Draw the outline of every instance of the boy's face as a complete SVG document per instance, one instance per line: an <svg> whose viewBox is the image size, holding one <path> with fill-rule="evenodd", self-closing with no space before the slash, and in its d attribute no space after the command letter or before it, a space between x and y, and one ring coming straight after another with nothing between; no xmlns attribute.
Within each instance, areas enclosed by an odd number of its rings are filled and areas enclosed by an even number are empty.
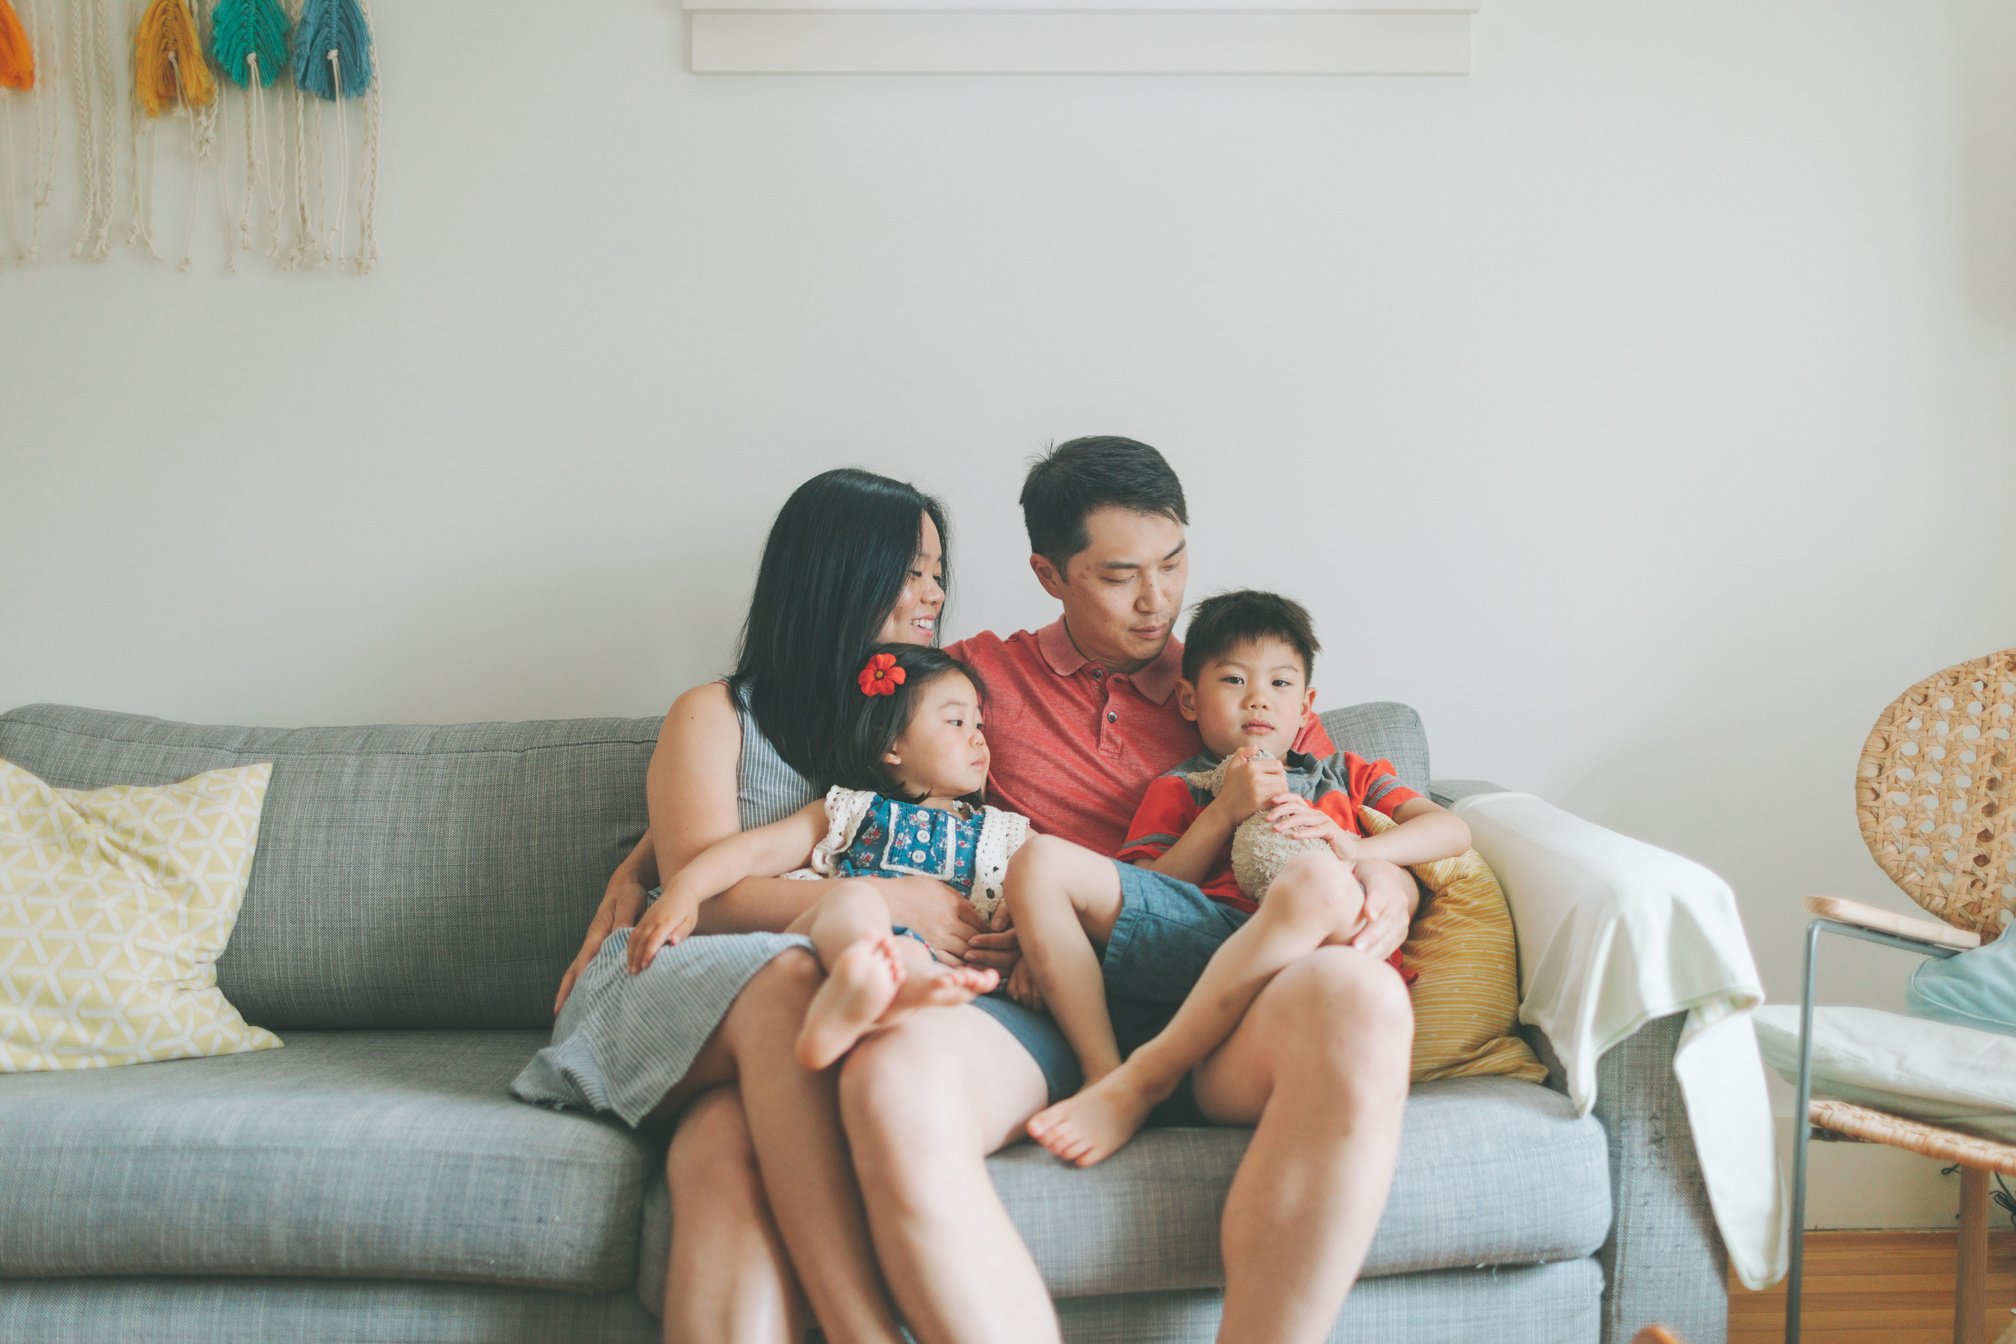
<svg viewBox="0 0 2016 1344"><path fill-rule="evenodd" d="M1061 572L1046 556L1031 556L1031 564L1047 593L1062 602L1067 628L1079 651L1088 659L1116 671L1135 671L1159 657L1170 639L1187 583L1187 553L1184 527L1172 518L1107 506L1086 516L1087 547L1070 558Z"/></svg>
<svg viewBox="0 0 2016 1344"><path fill-rule="evenodd" d="M1316 691L1308 686L1302 659L1293 646L1278 638L1266 637L1233 646L1200 667L1196 683L1179 682L1179 709L1196 724L1207 749L1226 757L1248 746L1267 749L1276 759L1285 759L1313 706Z"/></svg>

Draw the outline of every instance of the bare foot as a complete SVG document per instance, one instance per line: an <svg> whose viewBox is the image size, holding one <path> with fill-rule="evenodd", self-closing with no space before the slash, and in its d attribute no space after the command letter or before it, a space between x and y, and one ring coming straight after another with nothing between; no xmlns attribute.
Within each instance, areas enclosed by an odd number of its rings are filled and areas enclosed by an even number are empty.
<svg viewBox="0 0 2016 1344"><path fill-rule="evenodd" d="M1079 1093L1036 1114L1025 1126L1032 1139L1063 1160L1085 1168L1108 1157L1131 1139L1166 1092L1161 1094L1143 1089L1125 1065L1084 1087Z"/></svg>
<svg viewBox="0 0 2016 1344"><path fill-rule="evenodd" d="M877 1024L904 986L908 974L895 949L893 936L886 933L863 937L846 948L828 970L827 978L809 1005L795 1047L796 1058L806 1069L819 1070L831 1065Z"/></svg>
<svg viewBox="0 0 2016 1344"><path fill-rule="evenodd" d="M932 962L928 967L913 968L876 1025L887 1025L921 1008L933 1006L958 1006L992 990L999 982L999 973L991 969L950 968Z"/></svg>

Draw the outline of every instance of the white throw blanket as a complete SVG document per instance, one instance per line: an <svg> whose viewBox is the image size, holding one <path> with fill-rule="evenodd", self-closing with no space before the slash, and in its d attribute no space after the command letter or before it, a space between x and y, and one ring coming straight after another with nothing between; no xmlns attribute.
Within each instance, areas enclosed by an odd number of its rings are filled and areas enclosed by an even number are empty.
<svg viewBox="0 0 2016 1344"><path fill-rule="evenodd" d="M1585 1114L1596 1100L1597 1063L1604 1053L1652 1021L1681 1011L1688 1014L1674 1063L1712 1210L1733 1266L1746 1287L1761 1289L1785 1276L1789 1251L1788 1198L1776 1161L1775 1136L1764 1072L1749 1014L1764 1001L1761 983L1729 886L1715 874L1689 860L1600 827L1526 793L1496 793L1463 798L1453 809L1470 825L1477 849L1498 876L1510 903L1520 955L1521 1020L1543 1031L1565 1071L1570 1099Z"/></svg>

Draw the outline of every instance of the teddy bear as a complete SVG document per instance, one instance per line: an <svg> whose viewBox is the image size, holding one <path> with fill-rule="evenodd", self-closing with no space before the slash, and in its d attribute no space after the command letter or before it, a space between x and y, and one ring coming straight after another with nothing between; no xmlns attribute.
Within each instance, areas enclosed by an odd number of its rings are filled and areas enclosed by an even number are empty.
<svg viewBox="0 0 2016 1344"><path fill-rule="evenodd" d="M1232 835L1231 852L1234 875L1242 892L1257 904L1280 871L1290 860L1305 852L1330 849L1327 842L1318 838L1288 836L1276 831L1268 819L1268 809L1262 809L1240 823ZM1236 757L1226 757L1213 770L1189 772L1185 779L1192 787L1209 791L1215 798L1222 787L1228 771ZM1271 753L1262 748L1252 759L1274 759Z"/></svg>

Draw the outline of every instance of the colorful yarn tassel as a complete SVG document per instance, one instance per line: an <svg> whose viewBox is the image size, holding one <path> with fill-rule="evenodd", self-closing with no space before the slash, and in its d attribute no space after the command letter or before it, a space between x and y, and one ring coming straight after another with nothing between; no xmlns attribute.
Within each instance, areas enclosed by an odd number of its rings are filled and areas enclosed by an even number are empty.
<svg viewBox="0 0 2016 1344"><path fill-rule="evenodd" d="M372 35L359 0L306 0L294 44L294 77L299 88L326 100L360 97L370 88L373 72Z"/></svg>
<svg viewBox="0 0 2016 1344"><path fill-rule="evenodd" d="M254 70L262 87L271 87L288 61L288 18L277 0L220 0L213 13L212 52L220 69L239 87L249 87Z"/></svg>
<svg viewBox="0 0 2016 1344"><path fill-rule="evenodd" d="M191 107L206 107L216 100L217 84L209 70L188 0L154 0L143 16L136 37L135 98L149 117L154 119L184 103Z"/></svg>
<svg viewBox="0 0 2016 1344"><path fill-rule="evenodd" d="M24 91L34 88L36 74L33 50L26 32L17 14L8 0L0 0L0 87Z"/></svg>

